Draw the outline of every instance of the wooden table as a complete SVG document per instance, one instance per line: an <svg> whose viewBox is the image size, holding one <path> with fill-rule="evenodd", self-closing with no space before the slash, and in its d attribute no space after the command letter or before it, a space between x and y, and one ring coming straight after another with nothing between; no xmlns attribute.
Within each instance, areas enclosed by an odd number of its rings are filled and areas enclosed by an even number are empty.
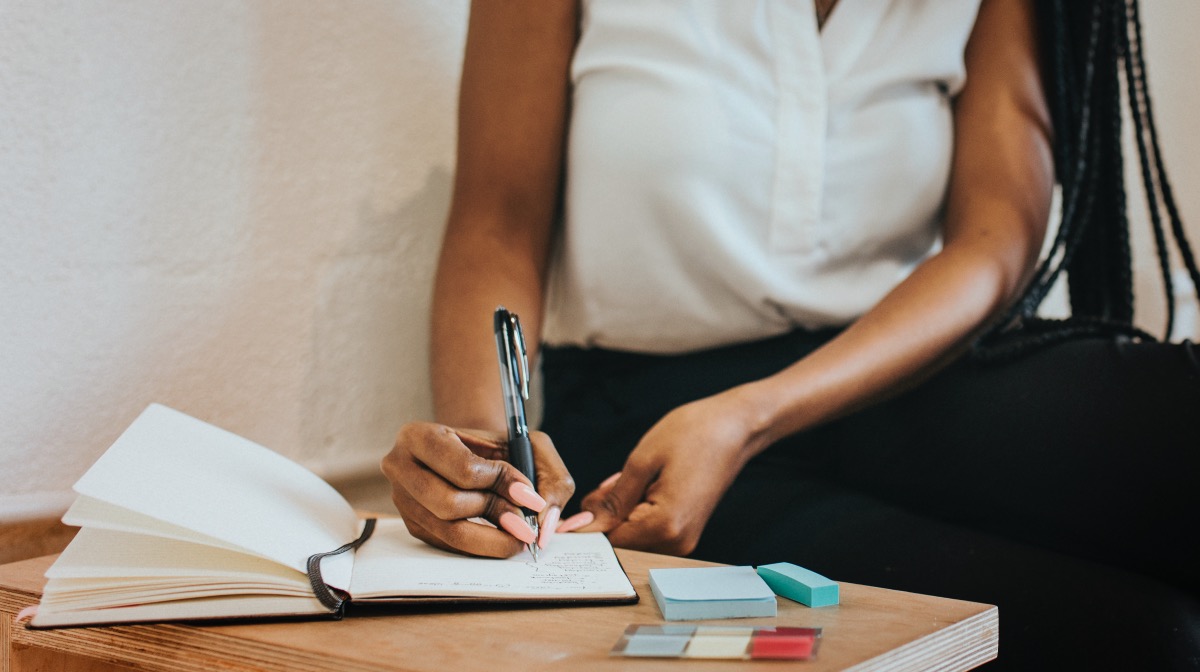
<svg viewBox="0 0 1200 672"><path fill-rule="evenodd" d="M628 625L663 622L646 580L649 567L704 566L710 563L623 550L618 553L641 599L638 605L555 609L424 611L352 616L340 622L324 621L213 626L167 624L35 631L13 624L16 612L37 602L44 580L42 576L54 555L0 566L0 659L3 672L78 670L105 672L117 670L252 670L371 671L382 670L536 672L555 664L557 670L719 670L750 669L759 672L785 665L806 670L968 670L996 657L998 644L998 610L993 606L842 583L840 606L812 609L780 597L778 617L704 622L821 627L824 633L816 659L801 663L657 660L608 657L608 652Z"/></svg>

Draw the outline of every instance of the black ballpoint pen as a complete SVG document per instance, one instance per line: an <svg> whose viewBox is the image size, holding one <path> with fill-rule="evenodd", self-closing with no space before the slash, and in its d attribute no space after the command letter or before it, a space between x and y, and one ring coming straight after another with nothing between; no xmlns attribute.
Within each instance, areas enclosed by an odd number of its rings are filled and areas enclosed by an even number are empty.
<svg viewBox="0 0 1200 672"><path fill-rule="evenodd" d="M518 316L500 305L494 312L494 332L498 356L502 390L506 412L509 462L528 478L533 489L537 489L536 474L524 403L528 396L528 356ZM533 530L535 541L526 546L536 562L538 558L538 547L536 541L539 531L537 513L521 506L526 521Z"/></svg>

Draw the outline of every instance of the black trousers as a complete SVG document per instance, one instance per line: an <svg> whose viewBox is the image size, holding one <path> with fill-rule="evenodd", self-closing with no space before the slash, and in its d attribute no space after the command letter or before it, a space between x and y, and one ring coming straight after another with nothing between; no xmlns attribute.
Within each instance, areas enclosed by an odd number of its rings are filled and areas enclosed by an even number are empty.
<svg viewBox="0 0 1200 672"><path fill-rule="evenodd" d="M908 393L779 443L750 462L718 506L692 556L735 564L797 563L837 580L997 604L1001 613L1000 659L993 667L1012 669L1200 669L1200 352L1191 344L1132 343L1108 337L1065 342L999 365L963 359ZM668 411L681 404L778 371L815 349L834 334L800 332L764 341L675 356L662 356L550 347L543 351L544 430L550 434L577 482L579 499L620 467L643 433Z"/></svg>

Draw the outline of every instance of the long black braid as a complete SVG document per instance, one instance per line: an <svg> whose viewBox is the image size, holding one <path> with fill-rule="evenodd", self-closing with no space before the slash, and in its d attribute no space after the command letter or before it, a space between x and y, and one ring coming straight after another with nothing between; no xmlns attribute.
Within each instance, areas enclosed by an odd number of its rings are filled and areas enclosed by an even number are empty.
<svg viewBox="0 0 1200 672"><path fill-rule="evenodd" d="M1171 236L1195 288L1200 292L1200 276L1163 165L1147 84L1137 0L1040 0L1036 3L1044 86L1055 131L1053 152L1062 199L1061 219L1049 251L1024 295L1017 301L996 328L977 344L974 355L985 360L1008 358L1037 347L1075 337L1093 335L1119 335L1154 341L1154 337L1134 325L1133 279L1121 138L1123 101L1128 103L1167 304L1166 339L1174 328L1175 296L1170 267L1171 245L1162 219L1165 211ZM1035 313L1056 281L1065 272L1072 316L1064 320L1040 319Z"/></svg>

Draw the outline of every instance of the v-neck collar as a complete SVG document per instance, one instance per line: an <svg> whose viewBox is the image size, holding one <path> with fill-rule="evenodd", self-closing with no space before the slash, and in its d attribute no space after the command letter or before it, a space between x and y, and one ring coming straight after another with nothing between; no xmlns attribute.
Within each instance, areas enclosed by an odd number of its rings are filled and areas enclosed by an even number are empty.
<svg viewBox="0 0 1200 672"><path fill-rule="evenodd" d="M828 8L823 17L819 6L822 4L822 0L814 0L814 8L817 15L817 22L818 30L821 31L828 22L840 3L839 0L833 0L832 5Z"/></svg>
<svg viewBox="0 0 1200 672"><path fill-rule="evenodd" d="M895 0L838 0L823 26L817 29L817 36L823 53L826 77L830 80L838 79L849 70L868 46L879 26ZM815 0L812 9L814 29L817 27ZM906 3L912 0L899 0Z"/></svg>

